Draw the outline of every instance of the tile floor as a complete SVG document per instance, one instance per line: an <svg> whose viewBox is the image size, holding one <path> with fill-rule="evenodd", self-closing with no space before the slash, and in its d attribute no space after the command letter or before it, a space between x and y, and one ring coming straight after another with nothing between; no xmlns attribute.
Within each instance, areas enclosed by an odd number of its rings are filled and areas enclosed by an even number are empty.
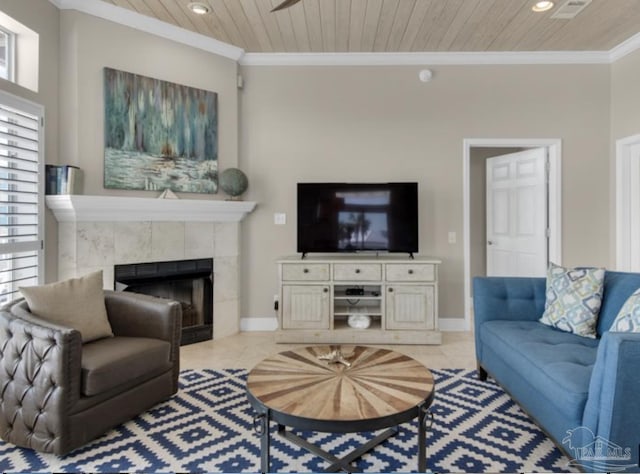
<svg viewBox="0 0 640 474"><path fill-rule="evenodd" d="M301 347L305 345L279 344L275 343L275 332L243 332L236 335L216 340L202 342L181 347L181 369L202 369L243 368L250 369L267 356L294 347ZM442 345L399 345L381 346L409 355L430 368L475 368L475 352L472 332L442 332L443 340Z"/></svg>

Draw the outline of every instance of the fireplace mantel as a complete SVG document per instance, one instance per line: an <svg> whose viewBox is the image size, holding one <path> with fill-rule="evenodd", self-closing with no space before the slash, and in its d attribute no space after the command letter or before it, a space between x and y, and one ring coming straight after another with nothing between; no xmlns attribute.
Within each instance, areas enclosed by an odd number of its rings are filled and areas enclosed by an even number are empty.
<svg viewBox="0 0 640 474"><path fill-rule="evenodd" d="M58 222L153 221L189 221L212 222L239 222L256 207L256 202L248 201L238 201L148 198L111 196L67 195L50 195L45 197L47 206L52 210Z"/></svg>

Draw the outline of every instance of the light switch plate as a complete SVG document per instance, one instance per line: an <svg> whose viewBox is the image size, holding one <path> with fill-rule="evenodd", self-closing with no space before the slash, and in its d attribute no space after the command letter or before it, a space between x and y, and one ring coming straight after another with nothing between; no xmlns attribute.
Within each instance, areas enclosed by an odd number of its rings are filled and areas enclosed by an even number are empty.
<svg viewBox="0 0 640 474"><path fill-rule="evenodd" d="M286 214L284 213L274 213L274 224L279 225L285 225L286 223Z"/></svg>

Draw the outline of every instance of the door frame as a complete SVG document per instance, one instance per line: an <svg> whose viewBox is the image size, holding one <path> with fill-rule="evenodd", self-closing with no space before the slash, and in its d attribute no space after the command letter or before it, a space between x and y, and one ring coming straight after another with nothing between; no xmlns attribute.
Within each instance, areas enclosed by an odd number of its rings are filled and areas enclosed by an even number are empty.
<svg viewBox="0 0 640 474"><path fill-rule="evenodd" d="M549 260L559 265L562 265L562 241L561 234L562 230L561 201L561 139L504 139L464 138L463 143L463 229L464 263L464 328L459 328L467 331L471 329L472 302L470 260L470 172L471 149L480 147L507 148L520 147L524 148L547 147L549 152L548 220L549 226L549 237L548 248Z"/></svg>
<svg viewBox="0 0 640 474"><path fill-rule="evenodd" d="M630 201L632 192L639 185L631 179L630 167L632 159L631 150L634 145L640 145L640 134L637 134L616 140L616 181L615 185L616 191L615 201L616 257L616 269L620 271L630 271L631 223L630 215L631 211Z"/></svg>

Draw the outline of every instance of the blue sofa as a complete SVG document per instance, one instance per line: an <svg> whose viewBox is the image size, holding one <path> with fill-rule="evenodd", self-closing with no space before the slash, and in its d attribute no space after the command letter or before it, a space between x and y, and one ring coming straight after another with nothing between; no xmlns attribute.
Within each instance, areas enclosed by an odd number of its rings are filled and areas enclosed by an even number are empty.
<svg viewBox="0 0 640 474"><path fill-rule="evenodd" d="M629 296L640 287L640 273L606 272L602 305L598 320L596 340L554 329L537 321L544 313L546 278L490 277L476 277L473 282L476 355L480 379L486 379L487 374L494 378L569 457L573 458L587 472L615 470L618 466L629 472L639 472L640 430L640 333L617 333L608 331L619 310ZM588 450L595 447L610 449L605 457Z"/></svg>

